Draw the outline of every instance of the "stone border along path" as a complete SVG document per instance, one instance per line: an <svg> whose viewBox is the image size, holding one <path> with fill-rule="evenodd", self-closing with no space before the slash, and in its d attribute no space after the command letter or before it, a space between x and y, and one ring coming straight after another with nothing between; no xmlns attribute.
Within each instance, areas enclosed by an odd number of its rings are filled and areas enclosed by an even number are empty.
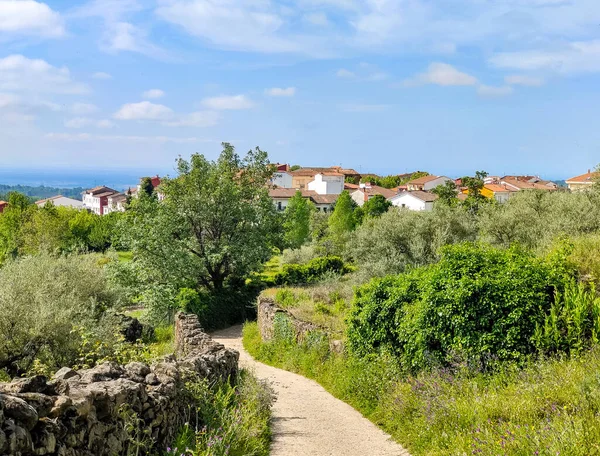
<svg viewBox="0 0 600 456"><path fill-rule="evenodd" d="M299 375L263 364L254 360L243 348L241 334L242 326L238 325L212 334L212 339L240 352L240 366L251 370L261 379L269 380L277 396L272 412L272 433L271 456L410 456L407 450L392 441L390 436L377 427L349 405L335 398L316 382Z"/></svg>

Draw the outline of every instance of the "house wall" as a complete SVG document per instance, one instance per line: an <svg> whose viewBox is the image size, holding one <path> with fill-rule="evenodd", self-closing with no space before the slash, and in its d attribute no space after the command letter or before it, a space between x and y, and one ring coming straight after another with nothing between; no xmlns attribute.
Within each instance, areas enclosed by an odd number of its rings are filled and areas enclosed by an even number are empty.
<svg viewBox="0 0 600 456"><path fill-rule="evenodd" d="M289 202L289 198L272 198L276 210L281 211L285 210Z"/></svg>
<svg viewBox="0 0 600 456"><path fill-rule="evenodd" d="M428 191L435 188L440 185L442 185L446 182L452 180L448 178L443 176L441 176L436 179L428 182L423 185L423 190Z"/></svg>
<svg viewBox="0 0 600 456"><path fill-rule="evenodd" d="M293 180L292 175L286 172L275 172L271 180L272 185L282 188L293 188Z"/></svg>
<svg viewBox="0 0 600 456"><path fill-rule="evenodd" d="M308 183L314 180L314 176L300 176L292 175L292 187L290 188L301 189L307 189L307 187Z"/></svg>
<svg viewBox="0 0 600 456"><path fill-rule="evenodd" d="M83 207L99 215L102 215L102 210L100 198L95 197L95 196L86 193L84 196L83 201Z"/></svg>
<svg viewBox="0 0 600 456"><path fill-rule="evenodd" d="M390 200L394 206L404 208L415 211L432 210L433 208L433 203L427 203L411 195L408 192L403 195L390 199Z"/></svg>
<svg viewBox="0 0 600 456"><path fill-rule="evenodd" d="M572 191L580 191L585 190L591 188L591 184L589 183L567 183L568 188Z"/></svg>
<svg viewBox="0 0 600 456"><path fill-rule="evenodd" d="M312 190L319 194L341 194L344 188L344 176L330 176L319 174L317 174L313 180L307 184L309 190Z"/></svg>
<svg viewBox="0 0 600 456"><path fill-rule="evenodd" d="M364 205L365 201L365 196L363 191L359 189L355 191L350 194L351 198L360 206L362 207Z"/></svg>

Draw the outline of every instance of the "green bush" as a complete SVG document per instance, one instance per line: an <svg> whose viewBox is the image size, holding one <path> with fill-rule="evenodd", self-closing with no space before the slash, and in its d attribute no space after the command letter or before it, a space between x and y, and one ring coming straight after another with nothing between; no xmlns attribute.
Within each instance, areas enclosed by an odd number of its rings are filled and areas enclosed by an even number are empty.
<svg viewBox="0 0 600 456"><path fill-rule="evenodd" d="M343 260L339 257L332 256L330 257L323 257L315 258L304 264L284 264L281 271L275 277L275 283L279 285L289 285L315 283L322 279L329 274L343 274L350 271L350 268L344 264Z"/></svg>
<svg viewBox="0 0 600 456"><path fill-rule="evenodd" d="M517 248L502 250L478 244L463 244L443 247L439 263L401 276L375 280L357 290L353 310L348 322L348 338L350 346L356 353L361 354L382 350L389 351L398 355L408 369L420 369L439 364L446 365L459 358L479 363L513 360L521 360L536 349L532 336L552 306L555 288L563 289L562 276L556 273L556 265L537 258Z"/></svg>
<svg viewBox="0 0 600 456"><path fill-rule="evenodd" d="M39 255L8 262L0 271L0 370L5 369L12 376L24 374L35 365L37 371L48 370L71 365L77 361L82 343L82 333L86 333L89 339L91 332L106 343L118 332L110 325L104 325L103 318L105 309L119 306L122 302L122 295L109 284L104 269L98 266L98 257L89 255L56 258L46 255Z"/></svg>

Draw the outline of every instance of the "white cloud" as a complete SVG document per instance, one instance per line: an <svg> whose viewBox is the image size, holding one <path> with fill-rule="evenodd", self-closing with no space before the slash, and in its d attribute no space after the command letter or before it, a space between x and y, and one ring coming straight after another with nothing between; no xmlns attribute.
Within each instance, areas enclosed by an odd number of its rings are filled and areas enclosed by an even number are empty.
<svg viewBox="0 0 600 456"><path fill-rule="evenodd" d="M98 107L92 104L84 103L78 103L71 104L70 111L73 113L77 115L84 115L93 113L98 111Z"/></svg>
<svg viewBox="0 0 600 456"><path fill-rule="evenodd" d="M163 105L150 103L152 102L144 101L143 102L126 104L121 107L113 116L115 119L124 120L166 120L173 117L173 111L169 108Z"/></svg>
<svg viewBox="0 0 600 456"><path fill-rule="evenodd" d="M210 97L202 100L202 104L206 107L210 109L217 110L239 110L250 109L254 107L254 103L248 98L244 95L237 95L233 96L224 96Z"/></svg>
<svg viewBox="0 0 600 456"><path fill-rule="evenodd" d="M296 88L294 87L289 87L287 88L270 88L265 90L265 92L268 96L277 97L290 97L294 96L296 92Z"/></svg>
<svg viewBox="0 0 600 456"><path fill-rule="evenodd" d="M477 88L477 92L480 96L485 97L500 97L507 96L513 93L513 88L509 86L498 86L500 87L492 86L482 85Z"/></svg>
<svg viewBox="0 0 600 456"><path fill-rule="evenodd" d="M477 84L477 78L466 73L460 71L451 65L443 63L431 63L429 66L427 71L405 80L403 84L408 87L422 85L431 84L443 86L471 86Z"/></svg>
<svg viewBox="0 0 600 456"><path fill-rule="evenodd" d="M47 133L44 138L57 141L78 142L97 141L147 143L168 143L166 142L179 143L208 142L218 142L214 140L209 140L193 137L180 137L158 136L139 136L117 135L96 135L88 133L80 133L76 134L64 133Z"/></svg>
<svg viewBox="0 0 600 456"><path fill-rule="evenodd" d="M107 80L112 79L112 75L109 74L104 72L97 72L92 75L92 78L97 79L103 80Z"/></svg>
<svg viewBox="0 0 600 456"><path fill-rule="evenodd" d="M163 123L164 125L174 127L199 127L204 128L213 126L217 124L221 117L220 114L214 111L197 111L186 115L180 116L177 120Z"/></svg>
<svg viewBox="0 0 600 456"><path fill-rule="evenodd" d="M107 119L101 120L97 120L83 117L79 117L68 120L64 123L65 127L74 129L78 129L90 126L93 126L99 128L111 128L115 126L113 122Z"/></svg>
<svg viewBox="0 0 600 456"><path fill-rule="evenodd" d="M303 20L312 25L324 27L330 25L329 20L327 16L324 12L319 12L315 13L308 13L303 16Z"/></svg>
<svg viewBox="0 0 600 456"><path fill-rule="evenodd" d="M494 66L500 68L508 68L522 70L545 70L563 74L574 74L592 72L600 72L600 40L572 42L559 48L552 50L536 50L498 53L490 59L490 63Z"/></svg>
<svg viewBox="0 0 600 456"><path fill-rule="evenodd" d="M0 93L0 109L8 107L17 105L19 103L20 99L19 97L13 94L7 93Z"/></svg>
<svg viewBox="0 0 600 456"><path fill-rule="evenodd" d="M156 9L156 14L165 21L178 25L190 34L203 39L215 46L226 49L262 52L302 52L306 50L305 37L299 36L287 36L284 31L286 19L269 1L262 0L243 2L235 0L165 0L160 7Z"/></svg>
<svg viewBox="0 0 600 456"><path fill-rule="evenodd" d="M154 57L164 57L165 55L163 51L148 40L147 36L147 32L143 29L135 25L128 22L116 22L114 23L109 23L105 32L103 42L101 47L106 51L111 52L127 51L139 53Z"/></svg>
<svg viewBox="0 0 600 456"><path fill-rule="evenodd" d="M543 86L545 82L543 78L534 77L530 76L522 75L509 75L504 78L505 82L510 85L517 85L533 87L538 87Z"/></svg>
<svg viewBox="0 0 600 456"><path fill-rule="evenodd" d="M36 93L79 94L85 93L89 90L86 85L76 82L71 79L70 72L66 67L58 68L51 65L45 61L40 59L30 59L21 55L11 55L4 58L0 58L0 90L4 90L25 91L29 93Z"/></svg>
<svg viewBox="0 0 600 456"><path fill-rule="evenodd" d="M47 37L59 37L65 34L63 22L59 14L54 11L46 4L31 0L0 0L0 33L40 36Z"/></svg>
<svg viewBox="0 0 600 456"><path fill-rule="evenodd" d="M165 94L165 92L159 89L151 89L142 93L142 98L149 99L157 99L163 97Z"/></svg>
<svg viewBox="0 0 600 456"><path fill-rule="evenodd" d="M343 68L341 68L336 72L336 76L340 78L342 78L351 79L356 78L356 74L353 72Z"/></svg>
<svg viewBox="0 0 600 456"><path fill-rule="evenodd" d="M345 112L357 113L362 112L379 112L388 109L389 107L388 105L380 104L345 104L340 106L341 110Z"/></svg>

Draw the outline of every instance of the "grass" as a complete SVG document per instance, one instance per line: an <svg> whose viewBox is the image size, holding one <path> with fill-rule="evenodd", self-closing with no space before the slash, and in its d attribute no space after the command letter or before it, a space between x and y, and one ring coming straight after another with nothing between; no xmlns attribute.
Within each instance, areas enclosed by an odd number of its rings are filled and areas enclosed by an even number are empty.
<svg viewBox="0 0 600 456"><path fill-rule="evenodd" d="M488 456L503 455L600 455L600 347L595 347L575 358L542 360L523 369L510 366L492 374L474 372L459 364L453 368L409 376L403 374L394 359L382 355L361 359L330 353L326 342L298 344L283 340L263 343L255 323L247 323L244 328L244 346L256 359L303 375L316 380L335 396L349 403L388 432L414 455L438 456L475 454Z"/></svg>
<svg viewBox="0 0 600 456"><path fill-rule="evenodd" d="M131 262L133 259L133 252L129 251L118 251L117 254L118 260L121 262Z"/></svg>
<svg viewBox="0 0 600 456"><path fill-rule="evenodd" d="M287 310L299 319L317 324L337 333L343 332L345 326L344 321L352 299L352 283L339 277L337 280L326 281L310 287L296 287L270 288L263 291L260 296L274 299L279 305Z"/></svg>
<svg viewBox="0 0 600 456"><path fill-rule="evenodd" d="M192 405L189 412L193 414L180 432L172 446L166 449L166 455L189 456L268 456L271 436L269 424L273 399L272 389L248 371L242 370L234 386L226 382L210 386L204 379L187 383L186 387ZM190 425L194 422L198 423L194 426Z"/></svg>

